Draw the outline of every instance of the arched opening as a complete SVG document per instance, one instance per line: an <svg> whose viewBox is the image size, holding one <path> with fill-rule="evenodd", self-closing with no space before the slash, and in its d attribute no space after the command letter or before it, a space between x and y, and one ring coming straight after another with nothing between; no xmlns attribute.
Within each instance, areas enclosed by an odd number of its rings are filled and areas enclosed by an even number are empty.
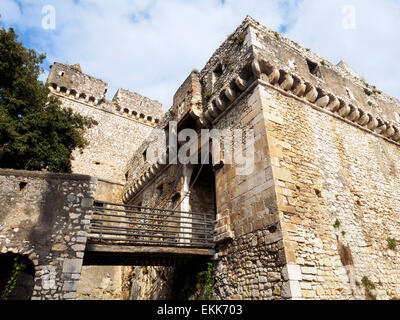
<svg viewBox="0 0 400 320"><path fill-rule="evenodd" d="M79 99L84 100L86 99L86 94L82 93L81 93L79 97Z"/></svg>
<svg viewBox="0 0 400 320"><path fill-rule="evenodd" d="M152 117L150 116L148 116L147 119L147 121L151 122L152 121Z"/></svg>
<svg viewBox="0 0 400 320"><path fill-rule="evenodd" d="M70 93L71 96L75 97L77 94L76 90L71 90Z"/></svg>
<svg viewBox="0 0 400 320"><path fill-rule="evenodd" d="M124 111L124 113L129 114L129 109L126 108L122 111Z"/></svg>
<svg viewBox="0 0 400 320"><path fill-rule="evenodd" d="M61 87L60 90L61 93L66 94L67 90L67 88L65 87Z"/></svg>
<svg viewBox="0 0 400 320"><path fill-rule="evenodd" d="M139 116L138 115L138 113L136 111L132 111L132 115L135 117Z"/></svg>
<svg viewBox="0 0 400 320"><path fill-rule="evenodd" d="M0 300L31 300L34 286L35 269L31 260L25 256L7 253L9 254L0 254Z"/></svg>
<svg viewBox="0 0 400 320"><path fill-rule="evenodd" d="M94 103L95 101L95 97L90 97L89 100L90 103Z"/></svg>

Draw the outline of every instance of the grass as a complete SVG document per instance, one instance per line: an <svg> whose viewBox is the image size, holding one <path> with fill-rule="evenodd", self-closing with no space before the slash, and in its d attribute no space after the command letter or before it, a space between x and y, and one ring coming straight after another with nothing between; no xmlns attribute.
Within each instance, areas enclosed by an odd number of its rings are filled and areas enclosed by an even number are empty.
<svg viewBox="0 0 400 320"><path fill-rule="evenodd" d="M373 291L376 287L374 283L367 278L369 277L364 276L361 281L363 286L364 286L366 293L366 295L367 299L371 300L375 300L377 299L376 295L374 295L371 291L372 289Z"/></svg>
<svg viewBox="0 0 400 320"><path fill-rule="evenodd" d="M391 237L387 238L387 242L390 249L392 250L396 250L397 244L400 243L400 241L399 241L394 238L389 238Z"/></svg>
<svg viewBox="0 0 400 320"><path fill-rule="evenodd" d="M229 65L231 62L231 58L229 57L224 60L224 65L225 67Z"/></svg>
<svg viewBox="0 0 400 320"><path fill-rule="evenodd" d="M245 40L245 34L240 34L240 35L233 37L232 40L233 42L239 44L243 44Z"/></svg>
<svg viewBox="0 0 400 320"><path fill-rule="evenodd" d="M341 224L339 220L337 219L334 224L333 226L336 230L337 229L339 228Z"/></svg>
<svg viewBox="0 0 400 320"><path fill-rule="evenodd" d="M206 93L204 96L204 98L207 102L208 101L211 99L212 93L208 92L210 93Z"/></svg>

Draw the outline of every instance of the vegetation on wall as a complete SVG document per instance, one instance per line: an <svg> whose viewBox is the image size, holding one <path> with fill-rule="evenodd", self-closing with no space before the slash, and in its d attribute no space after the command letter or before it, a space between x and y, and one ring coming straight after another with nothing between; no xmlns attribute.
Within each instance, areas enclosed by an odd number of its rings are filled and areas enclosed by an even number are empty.
<svg viewBox="0 0 400 320"><path fill-rule="evenodd" d="M40 66L45 59L45 55L39 54L34 50L25 48L21 43L17 41L18 36L11 27L8 31L0 28L0 167L14 169L37 170L46 169L53 172L71 172L72 152L76 149L83 150L88 144L83 135L85 129L97 124L95 120L75 114L71 109L62 109L59 100L51 95L46 85L38 79L43 70Z"/></svg>
<svg viewBox="0 0 400 320"><path fill-rule="evenodd" d="M215 277L215 269L212 262L205 262L201 263L197 262L189 265L179 267L175 269L173 289L173 294L172 292L173 299L182 300L213 300L213 294L214 286L216 282Z"/></svg>
<svg viewBox="0 0 400 320"><path fill-rule="evenodd" d="M20 256L15 256L14 259L13 267L11 271L7 282L4 288L1 293L0 300L8 300L9 297L13 291L17 283L17 279L19 274L26 268L26 265L23 260Z"/></svg>

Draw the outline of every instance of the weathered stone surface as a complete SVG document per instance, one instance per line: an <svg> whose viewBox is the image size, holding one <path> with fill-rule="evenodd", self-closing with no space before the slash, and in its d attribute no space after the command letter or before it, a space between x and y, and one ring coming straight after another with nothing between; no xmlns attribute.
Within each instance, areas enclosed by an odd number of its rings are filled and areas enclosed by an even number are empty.
<svg viewBox="0 0 400 320"><path fill-rule="evenodd" d="M76 245L72 241L77 238L78 233L86 232L81 225L73 224L69 208L69 204L77 199L78 195L90 198L96 189L91 177L79 175L52 174L48 173L7 170L0 169L0 186L8 186L9 193L0 193L2 204L0 211L0 225L8 226L8 228L0 228L0 243L1 253L11 252L29 257L35 267L35 273L33 299L60 299L64 291L61 285L61 279L70 279L63 285L66 291L75 291L81 270L83 254L79 259L75 258L75 253L69 248ZM78 208L79 204L75 209L85 215L90 213L91 208ZM21 180L27 183L23 192L19 192ZM66 296L74 300L74 293ZM79 249L84 251L85 245L80 245ZM79 218L80 214L76 214L73 218ZM72 281L73 273L76 281ZM19 232L14 232L17 228Z"/></svg>

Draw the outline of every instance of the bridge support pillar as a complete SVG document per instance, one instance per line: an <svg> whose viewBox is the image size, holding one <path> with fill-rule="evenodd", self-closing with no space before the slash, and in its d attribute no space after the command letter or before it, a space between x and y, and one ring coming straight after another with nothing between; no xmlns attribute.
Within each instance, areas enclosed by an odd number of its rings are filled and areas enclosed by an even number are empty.
<svg viewBox="0 0 400 320"><path fill-rule="evenodd" d="M181 211L190 212L190 180L194 170L194 165L185 165L183 169L183 178L184 180L183 184L182 193L184 198L181 204ZM179 243L190 243L191 235L186 233L189 232L189 234L192 230L191 218L189 213L181 213L181 226L182 226L180 230L182 233L179 238L188 238L186 239L180 239Z"/></svg>

